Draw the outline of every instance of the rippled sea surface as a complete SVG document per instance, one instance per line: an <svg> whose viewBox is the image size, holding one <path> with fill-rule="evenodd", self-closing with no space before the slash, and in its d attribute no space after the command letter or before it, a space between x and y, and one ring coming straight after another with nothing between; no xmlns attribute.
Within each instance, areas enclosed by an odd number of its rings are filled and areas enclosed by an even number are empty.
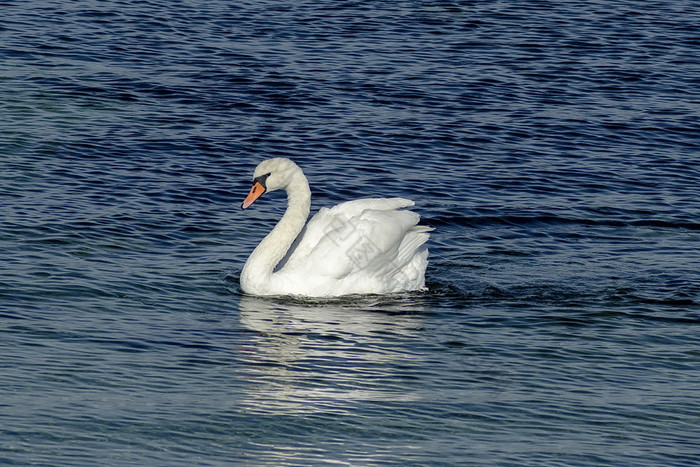
<svg viewBox="0 0 700 467"><path fill-rule="evenodd" d="M168 1L46 1L0 1L0 200L0 463L61 466L128 465L697 465L700 461L700 106L700 5L691 1L532 2ZM294 158L311 180L314 209L367 195L411 197L426 224L433 226L427 293L326 300L261 299L241 294L238 279L244 260L284 211L284 195L274 192L245 212L238 209L256 164L267 157Z"/></svg>

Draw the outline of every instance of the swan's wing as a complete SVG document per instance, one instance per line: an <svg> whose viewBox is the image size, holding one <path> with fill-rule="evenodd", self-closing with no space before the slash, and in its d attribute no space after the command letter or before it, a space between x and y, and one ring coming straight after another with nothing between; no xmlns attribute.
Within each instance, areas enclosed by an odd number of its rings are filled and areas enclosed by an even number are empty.
<svg viewBox="0 0 700 467"><path fill-rule="evenodd" d="M360 199L341 203L331 208L321 208L309 221L298 236L287 255L281 262L280 267L284 267L300 262L305 262L308 255L312 253L323 237L333 230L345 227L349 220L358 216L368 209L384 211L399 209L415 205L412 200L398 198L372 198Z"/></svg>
<svg viewBox="0 0 700 467"><path fill-rule="evenodd" d="M361 275L363 279L385 276L411 262L418 248L427 240L429 228L417 225L420 219L419 215L413 212L398 209L414 205L412 201L400 198L370 199L353 201L341 204L330 209L323 209L313 217L293 253L283 268L295 274L306 274L310 277L322 276L331 279L341 280L351 276Z"/></svg>

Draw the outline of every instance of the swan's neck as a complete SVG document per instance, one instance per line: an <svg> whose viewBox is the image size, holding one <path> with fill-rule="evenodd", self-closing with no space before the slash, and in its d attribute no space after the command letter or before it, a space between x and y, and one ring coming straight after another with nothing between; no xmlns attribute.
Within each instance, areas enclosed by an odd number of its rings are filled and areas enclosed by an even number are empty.
<svg viewBox="0 0 700 467"><path fill-rule="evenodd" d="M246 262L241 273L241 287L246 293L261 294L270 293L273 277L273 270L284 257L297 236L303 228L310 211L310 202L311 194L306 177L300 172L294 176L286 188L288 200L288 206L283 216L273 229L257 246Z"/></svg>

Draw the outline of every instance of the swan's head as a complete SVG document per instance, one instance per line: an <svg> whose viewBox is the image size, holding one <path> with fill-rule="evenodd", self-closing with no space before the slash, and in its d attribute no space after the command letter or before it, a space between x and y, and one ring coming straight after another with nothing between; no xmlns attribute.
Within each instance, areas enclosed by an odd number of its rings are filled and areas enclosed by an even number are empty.
<svg viewBox="0 0 700 467"><path fill-rule="evenodd" d="M253 185L248 195L241 205L242 209L246 209L264 193L280 189L285 188L289 185L293 178L299 175L303 176L303 172L295 163L288 159L284 158L275 158L262 161L257 167L254 172L253 179Z"/></svg>

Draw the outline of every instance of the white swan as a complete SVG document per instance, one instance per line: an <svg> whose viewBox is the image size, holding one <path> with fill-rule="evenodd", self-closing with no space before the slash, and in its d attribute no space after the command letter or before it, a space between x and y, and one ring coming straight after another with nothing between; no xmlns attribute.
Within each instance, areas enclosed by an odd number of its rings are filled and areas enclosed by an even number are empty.
<svg viewBox="0 0 700 467"><path fill-rule="evenodd" d="M255 295L297 295L317 297L328 297L352 294L378 294L420 290L425 290L425 274L428 252L424 244L428 239L431 228L419 225L420 216L414 212L398 209L414 206L413 201L401 198L362 199L343 203L329 209L324 207L304 226L310 211L310 191L308 182L301 169L289 159L275 158L262 161L255 170L251 191L242 204L243 209L247 208L264 193L283 188L287 191L288 206L283 216L271 232L259 243L246 262L240 275L240 284L243 291Z"/></svg>

